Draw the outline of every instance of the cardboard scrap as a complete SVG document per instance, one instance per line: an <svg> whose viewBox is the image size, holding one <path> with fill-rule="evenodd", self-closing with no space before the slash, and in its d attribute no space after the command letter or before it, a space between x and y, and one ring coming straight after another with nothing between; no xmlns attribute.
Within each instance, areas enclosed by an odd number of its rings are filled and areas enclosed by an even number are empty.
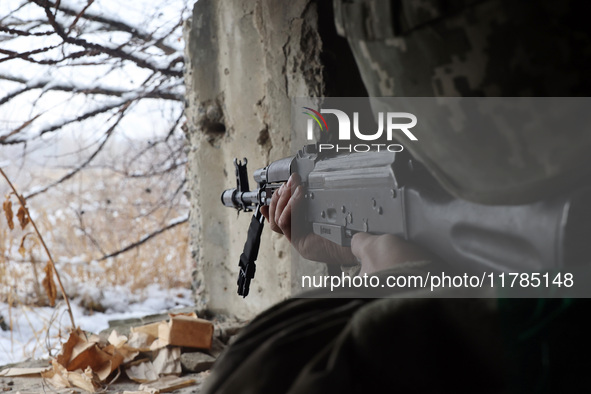
<svg viewBox="0 0 591 394"><path fill-rule="evenodd" d="M108 342L116 347L120 347L128 341L127 337L123 335L118 335L117 331L113 330L109 336L107 340L108 340Z"/></svg>
<svg viewBox="0 0 591 394"><path fill-rule="evenodd" d="M88 339L79 328L70 333L70 337L64 346L61 353L57 357L57 362L69 371L82 370L89 368L95 373L100 381L105 381L110 374L120 366L125 356L112 345L101 347L98 342L94 342L94 338Z"/></svg>
<svg viewBox="0 0 591 394"><path fill-rule="evenodd" d="M168 345L204 349L210 349L212 344L214 327L210 321L197 318L193 313L193 316L187 315L172 315L168 324L158 324L158 340Z"/></svg>
<svg viewBox="0 0 591 394"><path fill-rule="evenodd" d="M125 371L128 377L132 380L139 383L143 383L156 381L159 377L151 361L146 359L144 359L131 363L127 365Z"/></svg>
<svg viewBox="0 0 591 394"><path fill-rule="evenodd" d="M52 368L41 375L57 388L78 387L93 392L121 365L123 361L131 355L135 357L138 353L125 347L124 339L116 334L111 334L111 340L120 346L116 348L113 344L105 345L100 343L97 336L87 337L79 328L71 332L59 355L52 362Z"/></svg>
<svg viewBox="0 0 591 394"><path fill-rule="evenodd" d="M138 350L144 352L150 351L150 346L156 338L144 332L132 332L128 341L127 344L130 347Z"/></svg>
<svg viewBox="0 0 591 394"><path fill-rule="evenodd" d="M81 388L89 392L95 392L96 388L100 387L98 383L93 379L93 371L88 366L83 372L77 371L72 372L68 372L67 378L73 385L73 386Z"/></svg>
<svg viewBox="0 0 591 394"><path fill-rule="evenodd" d="M42 374L42 377L48 380L54 387L59 388L67 388L72 387L72 382L71 384L67 377L68 373L67 370L62 366L54 359L52 362L52 369Z"/></svg>
<svg viewBox="0 0 591 394"><path fill-rule="evenodd" d="M164 348L159 350L156 357L153 362L154 367L158 374L161 375L180 374L182 370L181 367L181 349L178 347L174 347L172 348Z"/></svg>
<svg viewBox="0 0 591 394"><path fill-rule="evenodd" d="M193 384L194 380L176 378L182 372L181 359L181 346L202 349L210 349L212 345L214 328L212 323L203 319L199 319L195 313L188 314L170 314L170 321L164 321L132 328L129 336L119 335L116 330L112 331L106 342L101 342L98 336L88 336L79 329L72 331L60 354L53 360L50 368L30 370L26 373L39 373L57 388L66 388L77 387L93 392L113 374L122 365L129 378L139 383L155 385L140 387L143 392L154 393L170 391ZM143 352L144 358L135 360ZM0 376L4 373L18 373L18 371L7 372L3 371Z"/></svg>
<svg viewBox="0 0 591 394"><path fill-rule="evenodd" d="M139 383L154 382L164 375L178 375L182 372L181 361L181 353L180 348L175 347L173 348L163 348L157 351L157 355L153 361L145 359L130 363L126 368L126 373L129 378Z"/></svg>
<svg viewBox="0 0 591 394"><path fill-rule="evenodd" d="M51 369L51 366L46 367L28 368L8 368L0 371L0 377L20 377L33 376L38 375Z"/></svg>
<svg viewBox="0 0 591 394"><path fill-rule="evenodd" d="M152 337L152 341L156 339L158 336L158 328L159 322L155 322L157 323L153 323L137 327L133 327L129 329L132 334L137 332L138 333L143 333L149 336L150 337Z"/></svg>
<svg viewBox="0 0 591 394"><path fill-rule="evenodd" d="M150 346L150 350L152 351L156 351L169 345L169 343L168 338L161 337L157 336L156 340L153 341ZM159 332L164 333L162 334L169 332L168 323L165 321L158 323L157 327Z"/></svg>
<svg viewBox="0 0 591 394"><path fill-rule="evenodd" d="M55 358L52 362L52 369L43 373L42 376L44 378L56 388L66 388L77 387L90 392L95 392L99 385L94 378L93 373L90 367L87 367L84 371L80 370L73 371L71 372L61 365L60 365Z"/></svg>
<svg viewBox="0 0 591 394"><path fill-rule="evenodd" d="M115 349L108 348L110 347L104 348L119 354L123 359L120 364L126 363L132 361L142 350L130 345L127 337L123 335L119 336L116 330L113 330L109 336L108 341Z"/></svg>
<svg viewBox="0 0 591 394"><path fill-rule="evenodd" d="M57 362L69 371L80 369L84 369L89 366L95 371L101 370L107 362L115 365L115 369L119 364L122 359L121 355L115 354L113 346L101 347L94 338L88 339L84 333L79 328L70 333L68 340L63 346L62 350L57 357Z"/></svg>
<svg viewBox="0 0 591 394"><path fill-rule="evenodd" d="M170 314L170 320L152 324L142 327L148 327L145 332L149 332L153 333L157 330L156 338L150 345L150 350L155 351L163 348L167 346L175 346L196 348L206 350L210 349L212 345L214 328L212 323L206 320L198 318L194 313L189 314Z"/></svg>

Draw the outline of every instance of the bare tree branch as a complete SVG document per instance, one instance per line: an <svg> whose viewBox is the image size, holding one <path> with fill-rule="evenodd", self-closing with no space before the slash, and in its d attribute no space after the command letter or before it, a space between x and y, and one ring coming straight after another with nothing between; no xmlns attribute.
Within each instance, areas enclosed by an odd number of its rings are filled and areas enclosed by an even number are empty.
<svg viewBox="0 0 591 394"><path fill-rule="evenodd" d="M77 211L75 211L75 213L79 222L79 226L76 227L91 241L91 242L98 250L102 255L105 255L106 253L103 249L100 244L86 229L82 215Z"/></svg>
<svg viewBox="0 0 591 394"><path fill-rule="evenodd" d="M0 48L0 53L8 55L0 60L0 63L10 60L18 58L29 61L34 63L43 64L54 64L49 62L41 61L37 61L29 57L31 55L46 52L53 49L58 48L61 44L57 45L41 48L25 52L18 52L7 50Z"/></svg>
<svg viewBox="0 0 591 394"><path fill-rule="evenodd" d="M56 34L55 31L32 32L31 32L23 30L15 29L0 25L0 31L2 31L13 35L24 36L46 36L54 34Z"/></svg>
<svg viewBox="0 0 591 394"><path fill-rule="evenodd" d="M26 85L24 88L18 89L0 99L0 106L14 98L28 91L36 89L44 89L56 91L81 93L89 95L100 95L120 97L131 94L135 95L133 99L149 98L160 99L184 102L184 98L182 94L176 93L169 91L155 89L150 91L143 91L130 92L129 90L117 89L106 87L83 87L72 84L57 84L50 80L41 80L31 84ZM7 80L24 84L28 83L25 79L14 76L0 75L0 79Z"/></svg>
<svg viewBox="0 0 591 394"><path fill-rule="evenodd" d="M159 72L165 75L181 78L183 77L183 72L159 67L143 59L121 50L109 48L99 44L93 43L83 39L68 36L60 24L56 20L50 9L52 4L47 0L31 0L36 4L44 8L50 24L61 38L65 42L83 47L87 49L93 49L110 55L117 58L134 62L137 66Z"/></svg>
<svg viewBox="0 0 591 394"><path fill-rule="evenodd" d="M59 124L49 127L42 129L38 134L39 137L47 133L53 132L62 128L70 124L82 121L96 116L107 112L114 109L127 105L134 100L126 100L114 104L105 106L92 111L87 112L73 119L67 120Z"/></svg>
<svg viewBox="0 0 591 394"><path fill-rule="evenodd" d="M109 6L93 0L63 5L59 0L22 0L22 4L0 10L0 86L0 105L6 126L0 129L0 146L22 144L21 165L27 160L42 160L51 163L39 172L48 176L47 185L33 181L26 198L36 197L56 187L62 187L45 195L49 200L65 190L70 198L63 200L66 205L79 200L78 227L73 213L48 216L49 221L73 223L78 235L83 235L85 248L89 247L104 260L129 251L186 222L187 207L181 196L186 184L184 168L187 162L184 146L185 140L179 133L183 124L184 83L183 76L184 55L174 42L181 39L181 29L186 8L179 12L179 19L161 18L157 8L148 13L142 12L147 23L135 26L110 15ZM131 232L113 245L112 233L96 230L96 216L106 217L124 227L132 223L155 230L135 242ZM138 124L144 125L146 114L154 121L152 142L138 132ZM44 139L44 135L58 132L66 139ZM69 144L83 144L73 156ZM66 241L68 252L80 254ZM108 250L117 248L122 245L127 245L120 250L107 254ZM169 217L179 216L183 219L166 222ZM81 219L82 211L86 211L85 222Z"/></svg>
<svg viewBox="0 0 591 394"><path fill-rule="evenodd" d="M128 33L134 38L138 39L138 40L147 42L160 49L167 55L168 55L178 52L173 48L162 43L168 34L164 34L160 39L153 39L152 34L144 33L138 30L138 27L127 24L121 21L111 19L104 16L86 11L81 14L75 10L62 5L59 10L68 15L73 16L80 15L81 18L91 21L98 22L108 27L112 31L120 31ZM49 2L53 6L55 7L55 3ZM179 24L174 27L177 28Z"/></svg>
<svg viewBox="0 0 591 394"><path fill-rule="evenodd" d="M95 0L89 0L86 5L80 12L76 14L73 22L69 26L67 34L69 35L72 31L76 24L82 16L83 16L94 1ZM56 5L56 11L58 7Z"/></svg>
<svg viewBox="0 0 591 394"><path fill-rule="evenodd" d="M155 231L143 237L138 241L131 244L117 251L111 253L100 258L99 261L102 261L119 255L137 247L143 244L149 240L163 233L164 232L176 227L187 222L188 222L188 216L178 221L174 221L166 226Z"/></svg>
<svg viewBox="0 0 591 394"><path fill-rule="evenodd" d="M86 160L73 170L56 181L47 185L42 188L26 194L24 197L27 200L45 192L49 189L54 187L58 185L71 178L87 166L100 153L107 142L112 135L114 130L123 118L125 116L125 112L129 106L129 104L120 110L119 116L115 122L107 131L103 140L97 148Z"/></svg>
<svg viewBox="0 0 591 394"><path fill-rule="evenodd" d="M23 124L6 135L0 136L0 145L5 140L10 137L17 134L27 127L42 114L38 114L32 118L23 123Z"/></svg>

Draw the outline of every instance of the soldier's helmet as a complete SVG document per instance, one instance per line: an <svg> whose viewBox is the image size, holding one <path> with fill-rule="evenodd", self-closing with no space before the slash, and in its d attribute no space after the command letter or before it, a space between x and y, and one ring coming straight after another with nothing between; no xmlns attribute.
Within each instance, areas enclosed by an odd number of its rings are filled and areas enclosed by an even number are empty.
<svg viewBox="0 0 591 394"><path fill-rule="evenodd" d="M591 90L591 41L584 1L447 0L334 0L335 20L338 33L346 37L352 50L369 96L429 97L563 97L575 117L587 111L584 98ZM436 129L427 130L419 144L409 145L410 149L453 194L478 202L495 204L528 202L540 199L558 191L575 188L588 181L591 168L591 134L588 124L559 130L522 128L504 130L500 127L475 137L476 130L468 129L446 134ZM532 99L531 117L550 111L543 100Z"/></svg>

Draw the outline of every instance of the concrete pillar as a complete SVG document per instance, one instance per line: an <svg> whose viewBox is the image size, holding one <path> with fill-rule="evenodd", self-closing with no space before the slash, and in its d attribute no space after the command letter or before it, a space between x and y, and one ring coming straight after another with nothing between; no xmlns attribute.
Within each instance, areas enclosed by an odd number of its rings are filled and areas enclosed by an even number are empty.
<svg viewBox="0 0 591 394"><path fill-rule="evenodd" d="M289 155L291 97L320 97L323 92L322 64L320 60L321 42L318 33L316 3L309 0L278 1L274 0L199 0L194 7L193 16L186 29L187 134L190 142L188 184L191 203L190 229L195 266L194 281L197 304L202 308L230 313L243 318L248 318L292 294L292 274L290 248L285 238L265 229L258 261L256 276L251 285L250 295L244 299L236 294L239 256L244 244L251 214L239 214L221 205L219 196L223 190L235 186L233 159L247 157L251 187L255 185L251 173L272 161Z"/></svg>

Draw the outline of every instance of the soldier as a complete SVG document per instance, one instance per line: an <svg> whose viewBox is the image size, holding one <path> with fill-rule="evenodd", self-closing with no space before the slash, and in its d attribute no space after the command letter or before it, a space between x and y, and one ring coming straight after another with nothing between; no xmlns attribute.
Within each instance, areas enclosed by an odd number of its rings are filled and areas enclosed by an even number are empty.
<svg viewBox="0 0 591 394"><path fill-rule="evenodd" d="M204 393L257 392L323 393L388 392L572 392L587 373L589 346L583 317L589 303L578 300L498 300L391 299L299 299L289 300L258 316L220 359L204 389ZM334 0L336 30L347 39L369 96L508 96L589 96L591 81L588 71L591 54L591 37L588 33L583 2L567 1L451 0L396 1ZM443 140L435 130L411 151L452 194L473 201L490 204L513 204L543 200L558 190L574 190L589 179L589 149L591 142L588 131L574 130L563 136L573 142L558 150L551 147L554 135L523 133L508 140L502 133L487 135L485 144L475 145L470 136L459 135ZM353 238L351 251L334 249L328 244L324 256L307 256L343 265L361 261L363 272L376 272L404 262L431 260L432 255L396 237L359 234ZM273 230L285 234L299 251L306 255L311 242L325 242L311 236L291 233L291 208L298 202L297 180L275 193L269 209L264 212ZM508 146L517 153L519 161L486 162L481 157L491 157ZM535 139L538 150L526 149ZM349 296L344 290L335 296ZM463 160L449 160L460 155Z"/></svg>

